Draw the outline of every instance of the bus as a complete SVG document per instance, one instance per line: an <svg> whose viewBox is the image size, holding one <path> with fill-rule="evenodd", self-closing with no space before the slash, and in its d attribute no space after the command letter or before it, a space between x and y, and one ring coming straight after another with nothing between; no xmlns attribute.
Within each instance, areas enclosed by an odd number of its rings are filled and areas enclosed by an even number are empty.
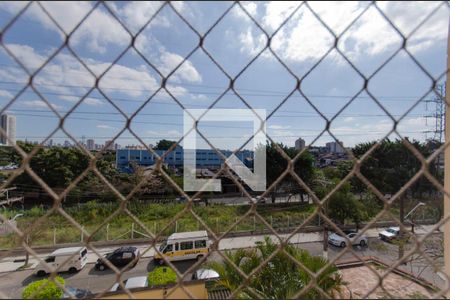
<svg viewBox="0 0 450 300"><path fill-rule="evenodd" d="M192 232L188 232L174 233L171 235L160 245L159 250L165 258L169 261L175 261L195 259L199 260L209 252L209 248L210 242L206 231L194 231ZM154 259L156 263L162 264L164 263L161 254L155 253Z"/></svg>

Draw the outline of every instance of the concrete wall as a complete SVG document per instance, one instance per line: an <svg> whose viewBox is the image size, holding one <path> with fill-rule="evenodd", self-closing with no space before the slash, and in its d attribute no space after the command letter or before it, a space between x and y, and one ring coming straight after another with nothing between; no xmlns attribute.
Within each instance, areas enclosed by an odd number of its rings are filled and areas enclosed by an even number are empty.
<svg viewBox="0 0 450 300"><path fill-rule="evenodd" d="M159 288L142 288L129 290L136 299L164 299L162 298L171 299L189 299L192 297L179 287L173 288L166 288L168 289L157 287ZM185 282L184 285L185 289L189 291L195 298L200 299L208 299L208 294L203 281L192 281L190 282ZM126 293L122 292L109 292L103 295L101 299L128 299L129 297Z"/></svg>

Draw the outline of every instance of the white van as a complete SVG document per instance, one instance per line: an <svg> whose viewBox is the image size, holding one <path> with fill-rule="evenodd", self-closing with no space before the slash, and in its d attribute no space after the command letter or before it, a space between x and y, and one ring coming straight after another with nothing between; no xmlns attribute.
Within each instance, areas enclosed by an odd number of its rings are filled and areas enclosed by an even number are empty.
<svg viewBox="0 0 450 300"><path fill-rule="evenodd" d="M209 252L209 248L210 242L206 231L195 231L189 232L175 233L169 236L166 241L161 244L159 250L164 256L167 260L172 261L186 260L193 259L199 259L204 256ZM164 262L159 254L155 252L154 260L161 264Z"/></svg>
<svg viewBox="0 0 450 300"><path fill-rule="evenodd" d="M35 267L34 273L39 276L43 276L46 274L51 272L49 266L55 269L59 267L61 268L58 271L62 272L63 271L75 272L83 269L87 262L87 251L86 247L70 247L66 248L61 248L56 250L49 255L44 260L46 264L40 263Z"/></svg>

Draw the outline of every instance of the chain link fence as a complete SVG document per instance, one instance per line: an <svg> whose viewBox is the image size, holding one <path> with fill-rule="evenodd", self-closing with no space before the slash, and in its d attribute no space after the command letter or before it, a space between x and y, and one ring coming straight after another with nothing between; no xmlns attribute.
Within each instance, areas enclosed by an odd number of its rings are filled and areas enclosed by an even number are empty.
<svg viewBox="0 0 450 300"><path fill-rule="evenodd" d="M388 297L393 297L382 284L384 279L413 255L420 255L424 263L437 271L441 269L422 247L433 233L447 222L450 216L443 215L427 234L419 235L410 233L398 216L392 213L391 209L420 178L424 177L443 195L450 195L428 169L448 145L443 143L430 157L424 157L407 138L402 137L397 125L445 79L447 71L437 76L431 74L407 47L408 41L439 10L448 7L447 1L436 5L410 33L405 35L376 2L369 3L338 35L321 17L308 2L298 2L273 32L269 33L251 13L245 3L237 2L229 3L227 8L204 33L200 33L180 11L175 2L163 2L137 31L130 29L117 14L111 3L97 1L71 31L67 31L54 17L44 4L39 2L29 2L0 29L0 47L28 74L28 83L3 106L0 112L4 114L27 89L31 89L53 112L59 120L59 126L29 153L14 144L14 149L21 157L22 162L18 169L14 170L2 185L2 189L10 187L18 176L26 172L53 200L53 205L41 217L21 231L15 226L10 227L20 239L21 247L41 263L45 263L32 246L28 245L26 237L34 228L45 225L50 215L60 215L81 234L81 243L101 258L101 252L94 246L95 236L103 233L115 216L124 214L131 219L141 235L149 238L149 247L140 256L151 250L161 254L156 244L173 228L180 225L180 219L187 216L193 219L197 227L206 229L212 242L211 251L184 272L180 272L171 262L164 258L165 263L176 271L177 279L176 288L180 288L190 297L195 298L185 286L186 276L208 260L214 252L231 265L242 278L240 286L231 291L230 298L235 298L244 290L252 297L262 297L249 286L253 278L270 264L271 260L281 253L307 274L310 280L292 295L299 299L313 289L319 297L331 298L335 296L319 286L323 273L344 255L350 253L361 261L378 279L378 284L372 287L363 297L370 297L377 288L381 288ZM262 196L268 196L286 176L292 177L301 189L305 190L314 205L314 211L302 220L285 218L286 225L279 226L289 228L288 236L281 236L279 231L273 227L282 221L269 219L257 210L258 204L253 201L252 196L233 172L224 164L210 180L217 179L223 174L229 177L251 204L246 212L227 224L207 221L194 210L193 199L201 197L202 191L189 195L176 183L163 167L163 159L183 141L183 136L161 157L130 127L143 108L155 98L158 93L164 92L184 110L185 106L169 86L167 81L197 52L203 52L228 80L228 87L207 109L212 109L227 92L237 96L246 108L255 109L241 92L236 88L236 84L254 62L265 53L275 58L297 83L295 88L279 103L265 121L269 120L293 94L298 92L324 121L326 125L314 141L326 133L345 149L353 164L348 174L323 197L318 197L299 175L294 170L295 163L308 148L303 149L293 159L286 154L281 147L276 146L278 154L287 161L287 167L278 179L269 186ZM411 245L398 260L381 273L363 259L347 240L347 247L318 270L311 270L286 250L292 238L314 220L320 219L327 229L344 235L342 229L326 213L327 201L352 178L356 178L383 203L383 209L359 230L355 239L361 236L384 217L388 217L409 236ZM361 171L361 167L382 142L374 143L364 155L357 157L342 145L338 138L330 129L332 123L361 93L366 93L394 124L384 138L393 134L398 136L404 145L420 163L421 169L409 179L405 185L388 199ZM162 226L152 226L141 221L128 207L129 201L145 182L138 183L129 194L124 195L98 170L97 163L113 143L127 129L148 152L158 158L155 167L151 172L159 175L176 191L187 199L183 209ZM273 39L301 8L308 11L334 39L333 45L309 69L303 76L299 76L284 59L273 48ZM231 75L205 46L205 42L213 31L233 9L247 16L263 34L267 42L236 75ZM348 30L370 10L374 10L385 20L403 42L388 58L378 64L374 71L369 75L359 69L339 46L339 42ZM363 86L334 116L328 117L318 108L302 88L302 83L332 51L338 53L363 81ZM432 84L427 92L419 99L400 117L394 117L378 98L368 88L370 81L400 53L408 56ZM165 75L136 45L137 38L155 19L163 9L169 10L178 16L192 32L196 45ZM133 114L127 115L102 88L101 81L121 58L132 49L162 80L158 89L147 98ZM92 14L101 7L125 30L130 42L101 73L91 69L71 43L73 36ZM68 51L96 81L67 113L61 114L36 86L35 79L50 62L62 51ZM123 127L102 150L92 154L71 134L66 122L79 105L86 99L93 90L98 91L117 111L124 120ZM30 166L30 162L39 149L58 130L67 135L89 159L89 167L72 182L65 190L56 192ZM31 8L34 4L58 29L62 36L62 43L34 70L30 70L20 55L6 45L3 38L20 18ZM63 209L62 200L89 174L94 174L112 193L120 203L120 207L103 220L102 224L88 231ZM247 274L218 247L220 241L238 228L260 227L277 240L276 250L251 272ZM104 263L116 274L116 279L129 297L133 297L132 293L122 285L123 272L105 259ZM445 279L445 286L435 291L433 297L442 298L449 290L449 278L441 271ZM195 125L191 130L197 130L199 134L221 157L226 158ZM55 269L49 265L50 279L54 280L63 265ZM0 218L5 224L9 224L7 216L0 214ZM6 251L1 256L6 258L12 252ZM268 133L266 138L277 145ZM66 291L64 286L55 281L58 286ZM1 129L0 133L7 136L7 132ZM173 289L164 297L170 297ZM106 291L96 296L101 297Z"/></svg>

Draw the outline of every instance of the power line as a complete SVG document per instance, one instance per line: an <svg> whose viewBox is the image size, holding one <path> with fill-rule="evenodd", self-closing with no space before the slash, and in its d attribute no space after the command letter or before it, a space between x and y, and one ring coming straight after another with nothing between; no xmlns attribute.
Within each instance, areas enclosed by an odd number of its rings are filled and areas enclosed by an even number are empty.
<svg viewBox="0 0 450 300"><path fill-rule="evenodd" d="M239 93L240 95L245 96L272 97L275 96L287 96L291 91L274 91L238 88L236 87L237 91L242 90L256 91L261 93ZM416 96L376 96L376 99L386 99L382 101L394 101L407 102L416 101L420 99L422 95ZM35 83L36 86L64 87L75 88L81 88L90 89L94 86L67 85L63 84ZM124 91L147 92L153 93L157 91L155 90L127 88L109 87L100 87L100 89L111 90ZM320 98L326 98L351 99L356 95L331 95L311 94L307 97ZM222 87L216 87L224 90L220 92L190 91L186 91L186 93L190 94L221 95L226 88ZM28 84L28 82L0 81L0 84ZM368 96L359 96L355 99L365 99L372 100L372 97ZM294 94L289 98L304 98L303 96ZM66 94L64 96L69 96L82 97L76 95ZM201 85L191 85L197 87L205 87ZM122 99L122 101L129 101L130 99ZM187 84L180 84L176 84L182 86ZM209 88L214 88L210 86L206 86ZM411 100L404 100L406 99L413 99ZM103 97L98 99L104 99ZM139 101L138 99L133 101Z"/></svg>
<svg viewBox="0 0 450 300"><path fill-rule="evenodd" d="M335 135L339 137L342 136L349 136L372 135L376 135L385 134L389 131L369 131L365 130L361 133L336 133L331 129L330 131ZM218 136L214 137L205 135L207 139L229 139L244 138L248 140L249 136ZM158 138L162 139L169 137L167 135L163 135L159 136L157 134L153 136L138 136L142 139L154 138ZM16 136L16 138L35 138L44 139L49 136L33 136L27 135L29 136ZM276 135L268 134L268 136L273 137L289 137L298 138L298 135ZM111 139L111 136L91 136L91 138L98 139ZM51 136L50 139L68 139L68 136ZM131 139L133 140L137 139L133 136L128 137L120 136L116 139L126 139L130 140ZM419 133L423 133L423 131L402 131L403 134ZM302 137L317 137L317 135L302 135ZM181 138L181 133L179 137L174 136L173 138ZM83 136L73 136L76 138L80 138ZM317 130L317 132L321 132L323 130Z"/></svg>
<svg viewBox="0 0 450 300"><path fill-rule="evenodd" d="M322 119L322 117L315 112L299 111L286 111L284 112L303 114L311 114L309 115L274 115L270 118L291 118L308 117L312 117ZM76 111L76 110L70 113L72 114L101 115L123 115L119 112L108 112L86 111ZM389 118L387 114L339 114L338 117L384 117ZM48 113L53 114L52 117L58 118L53 112L48 110L30 109L7 109L7 111L16 112L25 112ZM174 116L180 117L183 115L180 113L143 113L139 112L137 116ZM423 116L422 114L408 114L407 117L414 117ZM331 112L321 112L326 115L334 116L335 113ZM403 116L403 114L391 114L392 116L397 117ZM68 113L68 111L59 111L59 113L64 114ZM135 112L125 112L127 114L131 114Z"/></svg>

